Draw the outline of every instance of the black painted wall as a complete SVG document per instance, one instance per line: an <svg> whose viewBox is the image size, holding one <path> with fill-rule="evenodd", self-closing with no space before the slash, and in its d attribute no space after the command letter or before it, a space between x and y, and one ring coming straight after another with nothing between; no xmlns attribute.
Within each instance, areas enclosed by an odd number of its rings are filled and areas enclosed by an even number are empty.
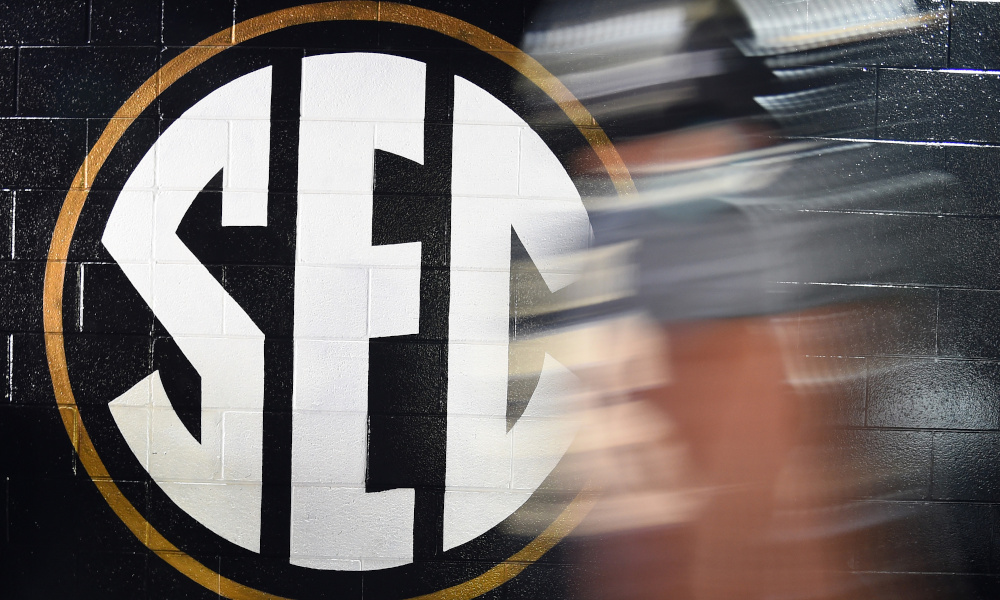
<svg viewBox="0 0 1000 600"><path fill-rule="evenodd" d="M857 486L856 519L877 515L873 538L855 547L848 566L874 597L889 597L902 581L908 598L994 598L1000 591L1000 505L998 428L1000 424L1000 332L996 322L998 246L1000 240L998 114L1000 54L1000 4L957 1L931 4L944 24L917 29L892 42L873 45L878 51L847 60L840 70L854 97L849 120L843 111L799 125L802 135L863 140L870 144L857 162L844 168L843 177L904 176L920 171L942 173L947 183L913 197L865 206L854 215L862 232L865 220L906 241L897 249L913 261L893 280L871 279L872 283L893 285L886 306L862 315L845 369L866 374L836 418L838 446L846 453ZM866 258L873 272L884 257Z"/></svg>
<svg viewBox="0 0 1000 600"><path fill-rule="evenodd" d="M860 516L873 507L894 517L878 526L875 544L856 547L848 568L867 582L910 580L918 598L993 598L1000 594L1000 220L1000 56L1000 3L956 1L938 7L945 24L912 32L899 44L879 47L837 67L855 88L851 126L844 130L842 118L808 122L801 135L868 140L865 158L844 171L906 173L919 167L951 174L954 184L933 191L901 213L892 205L869 207L854 214L861 232L874 219L912 241L916 264L889 284L903 311L861 314L865 328L847 361L866 374L831 424L851 458L862 493L855 506ZM109 118L134 89L181 49L234 23L294 2L153 0L46 0L39 3L0 1L0 321L2 363L0 417L0 596L7 598L208 598L217 596L185 578L149 551L119 522L78 463L55 406L44 348L41 304L43 272L52 229L67 189L86 152ZM559 549L486 597L512 599L572 596L571 579L580 567ZM517 45L532 9L518 1L441 2L418 3L460 17ZM84 268L95 288L111 273L99 264ZM79 275L79 265L70 265L67 286ZM100 344L100 323L95 324L93 341Z"/></svg>
<svg viewBox="0 0 1000 600"><path fill-rule="evenodd" d="M11 2L0 4L0 204L0 251L2 255L0 328L3 332L3 402L0 406L0 478L4 508L0 536L0 598L213 598L219 594L196 584L159 558L133 535L111 511L79 461L63 427L60 411L72 413L76 409L56 406L45 351L42 311L42 284L53 227L73 177L110 118L139 85L188 46L248 18L301 3L295 2L232 2L89 1ZM65 303L64 316L68 345L96 359L94 368L147 369L161 360L158 348L170 339L158 337L151 316L112 289L123 284L121 273L96 244L81 248L67 268L66 289L86 292L79 303ZM576 568L561 545L506 585L483 596L490 598L564 597ZM525 27L527 8L520 2L475 3L427 2L420 6L453 15L517 44ZM303 592L309 597L401 597L442 587L430 578L414 587L353 577L349 585ZM443 53L418 37L380 41L378 26L371 25L326 46L341 49L389 47L406 52ZM164 129L173 107L153 108L132 125L140 144ZM472 578L494 565L479 562L437 561L434 568L452 582ZM151 481L120 483L131 502L145 511L157 511ZM240 560L207 551L194 557L212 570L220 570L220 562ZM127 389L129 382L124 378L91 382L93 391ZM211 266L229 281L239 278L241 266L222 264ZM410 459L419 464L426 454L411 446L390 460ZM113 192L94 189L90 197L97 199ZM388 465L384 475L391 477L398 465ZM246 262L224 257L215 262ZM441 451L443 443L427 447Z"/></svg>

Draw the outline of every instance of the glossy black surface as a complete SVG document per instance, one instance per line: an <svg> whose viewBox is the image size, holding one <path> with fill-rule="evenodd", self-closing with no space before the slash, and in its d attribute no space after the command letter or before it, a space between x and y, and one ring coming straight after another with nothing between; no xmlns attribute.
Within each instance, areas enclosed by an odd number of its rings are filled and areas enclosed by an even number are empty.
<svg viewBox="0 0 1000 600"><path fill-rule="evenodd" d="M34 188L61 190L68 189L77 170L82 165L85 154L86 140L86 123L80 119L0 119L0 181L5 189Z"/></svg>
<svg viewBox="0 0 1000 600"><path fill-rule="evenodd" d="M70 45L86 43L87 39L89 16L89 3L85 0L42 0L28 5L19 0L6 0L0 4L0 12L4 17L0 22L0 43L7 45L21 45L61 44Z"/></svg>
<svg viewBox="0 0 1000 600"><path fill-rule="evenodd" d="M935 499L994 503L1000 501L1000 475L998 471L996 457L1000 447L1000 439L996 432L982 432L951 431L935 433L933 438L934 456L933 494Z"/></svg>
<svg viewBox="0 0 1000 600"><path fill-rule="evenodd" d="M996 390L1000 380L1000 365L990 362L976 362L941 359L874 359L868 362L868 401L867 424L876 427L942 429L968 429L991 430L1000 427L1000 406L996 399Z"/></svg>
<svg viewBox="0 0 1000 600"><path fill-rule="evenodd" d="M924 70L883 69L879 73L878 112L878 138L886 140L992 142L1000 142L1000 120L996 108L1000 92L1000 75L990 72L955 72Z"/></svg>
<svg viewBox="0 0 1000 600"><path fill-rule="evenodd" d="M159 65L156 49L148 47L118 48L94 47L42 47L38 48L22 48L18 55L18 115L32 117L111 117L130 94L129 89L133 89L154 74Z"/></svg>
<svg viewBox="0 0 1000 600"><path fill-rule="evenodd" d="M901 263L878 254L858 256L863 282L894 286L882 304L854 309L847 355L836 360L851 385L839 404L823 409L848 473L856 483L852 518L879 520L878 536L870 546L859 545L849 565L878 597L879 584L905 578L918 599L996 598L1000 589L1000 365L1000 187L1000 76L991 72L941 72L942 68L989 70L1000 68L1000 33L996 3L956 1L942 8L940 24L847 50L835 63L852 66L828 76L846 100L833 114L817 114L799 124L800 136L861 138L912 144L874 144L832 176L858 178L868 173L905 177L933 170L941 180L918 195L859 197L852 205L856 240L841 242L844 253L879 236L906 241L897 248L913 257L904 270L885 272L880 265ZM239 21L298 2L69 0L34 3L0 2L0 308L0 499L0 589L5 598L215 598L219 595L192 583L144 547L111 512L77 461L54 400L42 336L42 280L52 228L70 182L111 115L140 82L185 47ZM99 244L74 245L74 261L67 266L65 324L72 369L98 369L112 359L123 376L77 390L83 405L127 385L128 378L169 362L159 330L137 294L110 293L130 289ZM425 370L375 381L373 468L369 484L378 489L415 485L439 488L442 475L422 462L440 453L445 391L439 386L448 324L437 314L415 337L372 346L384 365L419 357ZM448 237L446 206L437 206L442 180L414 176L415 168L379 156L376 234L387 244L405 240L412 213L441 241ZM275 281L288 281L287 257L237 261L216 245L200 247L226 288L266 291L243 304L281 338L291 329ZM500 599L571 598L579 566L561 546L503 587L482 597ZM344 48L394 48L446 60L459 71L484 71L467 52L427 47L427 36L377 24L358 24L329 45ZM439 2L421 3L476 24L516 44L533 8L519 3ZM176 95L151 109L131 127L116 152L131 156L148 146L189 95L207 92L179 84ZM405 581L346 579L336 589L337 598L390 597L415 586L431 591L438 582L416 572ZM440 305L447 295L447 246L424 244L426 305ZM138 477L120 484L130 500L155 518L172 519L164 498ZM451 578L482 573L481 558L491 548L469 547L432 566ZM128 162L113 154L89 201L109 207L116 197L112 183L128 175ZM248 569L243 556L225 554L195 535L193 547L205 565L231 572ZM450 115L439 114L428 127L429 153L445 151L439 142ZM419 410L403 410L392 401L403 391L420 397ZM81 220L81 239L99 240L100 223ZM255 241L231 239L227 249L246 257ZM247 70L262 59L249 50L235 62ZM538 127L547 140L573 135L563 129ZM295 35L250 44L296 46ZM802 64L830 64L833 58L812 52ZM292 144L292 131L275 128L278 143ZM173 385L194 387L177 365ZM269 412L279 434L286 411ZM294 191L294 181L276 183L277 193ZM283 575L263 570L255 575L263 582ZM171 531L184 531L193 525L178 518ZM194 415L192 406L177 407L184 418ZM492 539L498 556L511 549ZM525 113L527 100L508 99ZM432 505L425 527L436 527Z"/></svg>
<svg viewBox="0 0 1000 600"><path fill-rule="evenodd" d="M1000 67L1000 45L998 41L1000 34L1000 7L996 3L976 1L956 0L952 2L951 50L948 66L958 69L980 69L995 70Z"/></svg>
<svg viewBox="0 0 1000 600"><path fill-rule="evenodd" d="M836 436L837 447L844 457L847 477L849 481L848 490L854 497L888 500L925 500L930 498L932 462L931 433L923 431L859 429L848 429L839 432Z"/></svg>
<svg viewBox="0 0 1000 600"><path fill-rule="evenodd" d="M941 294L939 336L940 353L944 355L971 358L1000 358L1000 332L995 321L988 316L992 311L1000 308L1000 296L996 291L976 290L943 290Z"/></svg>
<svg viewBox="0 0 1000 600"><path fill-rule="evenodd" d="M91 0L90 25L90 43L96 45L158 45L161 40L161 28L162 0L134 0L130 2L121 2L117 0Z"/></svg>

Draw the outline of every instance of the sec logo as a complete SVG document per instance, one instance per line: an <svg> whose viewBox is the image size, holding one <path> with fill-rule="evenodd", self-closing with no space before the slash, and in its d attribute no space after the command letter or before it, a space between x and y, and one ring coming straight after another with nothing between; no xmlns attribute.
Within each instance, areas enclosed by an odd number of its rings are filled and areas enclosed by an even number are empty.
<svg viewBox="0 0 1000 600"><path fill-rule="evenodd" d="M589 245L591 234L584 196L629 191L631 182L608 140L573 96L537 63L502 40L455 18L410 6L361 2L335 2L287 9L243 22L176 56L134 93L100 134L67 196L53 236L45 282L47 353L57 400L82 464L116 514L144 544L188 577L228 598L359 596L363 580L365 597L473 597L503 584L552 547L586 512L588 496L558 478L559 465L575 434L569 410L576 378L535 335L545 326L533 315L579 276L559 258ZM575 181L565 165L581 148L605 165L607 176ZM343 51L333 42L377 26L378 44Z"/></svg>

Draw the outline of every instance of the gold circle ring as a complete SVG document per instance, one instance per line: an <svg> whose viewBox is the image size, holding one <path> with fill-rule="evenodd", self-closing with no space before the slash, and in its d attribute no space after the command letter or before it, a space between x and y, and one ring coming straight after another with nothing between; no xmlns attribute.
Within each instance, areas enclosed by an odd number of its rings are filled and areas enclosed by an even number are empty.
<svg viewBox="0 0 1000 600"><path fill-rule="evenodd" d="M132 122L167 88L196 67L229 48L262 35L295 25L331 21L376 21L420 27L457 39L502 61L535 84L555 101L587 140L611 178L619 196L634 193L635 188L628 171L613 145L587 110L560 81L535 60L510 43L471 24L441 13L399 3L349 0L304 5L272 12L240 22L211 36L172 59L147 80L118 109L78 169L60 211L49 248L43 288L43 318L47 358L55 396L62 420L80 461L113 511L142 543L177 570L204 587L232 600L283 599L227 578L182 551L157 531L121 492L102 461L80 417L68 373L63 332L63 289L67 259L74 231L92 185L105 160ZM412 600L471 599L504 584L551 549L581 521L594 502L590 494L583 490L540 535L515 554L473 579Z"/></svg>

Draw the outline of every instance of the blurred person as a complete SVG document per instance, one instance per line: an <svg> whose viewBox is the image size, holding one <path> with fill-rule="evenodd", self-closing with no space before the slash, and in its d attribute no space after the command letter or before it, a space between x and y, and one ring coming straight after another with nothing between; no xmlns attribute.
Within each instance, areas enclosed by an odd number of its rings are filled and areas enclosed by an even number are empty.
<svg viewBox="0 0 1000 600"><path fill-rule="evenodd" d="M613 122L616 147L636 179L638 195L589 203L597 248L587 257L588 275L576 287L576 306L591 296L593 320L554 333L590 391L574 459L604 495L580 530L590 567L579 590L581 597L722 599L858 597L846 575L848 550L838 515L849 485L823 452L825 410L838 406L857 373L838 371L830 357L843 356L857 331L857 305L878 302L877 287L841 285L890 275L901 266L888 259L873 267L868 257L900 242L888 231L864 238L845 204L900 193L900 187L874 178L862 195L845 182L828 187L837 160L853 150L813 142L777 143L788 131L756 100L770 93L772 108L801 90L783 91L756 49L810 50L841 42L836 25L865 40L905 29L923 17L907 2L884 3L862 14L831 3L833 31L796 32L793 22L782 30L765 2L679 1L667 2L557 4L542 11L524 44L583 100L596 105L595 118ZM938 183L937 175L911 179L903 188ZM608 282L623 282L617 293L606 294ZM577 171L599 168L581 158ZM745 14L768 17L753 26ZM832 284L805 287L805 280Z"/></svg>

